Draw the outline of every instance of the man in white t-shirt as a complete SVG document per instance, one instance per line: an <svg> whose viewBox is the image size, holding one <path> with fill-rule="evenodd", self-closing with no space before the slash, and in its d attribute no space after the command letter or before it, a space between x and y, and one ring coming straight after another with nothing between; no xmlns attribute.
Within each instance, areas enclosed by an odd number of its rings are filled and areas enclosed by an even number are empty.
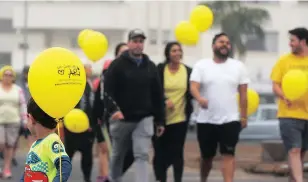
<svg viewBox="0 0 308 182"><path fill-rule="evenodd" d="M212 166L212 161L216 154L218 144L222 158L222 171L225 182L232 182L234 177L235 161L234 157L236 145L238 141L240 131L247 126L247 87L249 80L244 64L237 60L229 58L231 47L230 41L228 37L225 33L219 33L213 39L212 46L214 55L213 59L203 59L197 62L194 67L190 78L191 84L191 93L198 102L201 107L199 109L196 120L197 124L197 134L202 158L201 163L201 182L206 182L207 178ZM238 106L237 93L240 95L240 107Z"/></svg>

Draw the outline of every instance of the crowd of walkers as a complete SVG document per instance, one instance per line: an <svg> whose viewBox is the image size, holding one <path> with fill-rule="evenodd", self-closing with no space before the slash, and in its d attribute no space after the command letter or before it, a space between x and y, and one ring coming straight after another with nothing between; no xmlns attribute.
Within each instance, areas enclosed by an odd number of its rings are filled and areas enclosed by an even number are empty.
<svg viewBox="0 0 308 182"><path fill-rule="evenodd" d="M101 75L92 81L92 72L91 65L85 64L87 80L84 95L76 107L81 109L89 116L90 128L84 133L73 133L64 128L64 141L66 152L72 161L76 151L81 152L81 167L83 174L84 182L90 182L94 155L92 151L95 141L97 145L99 173L96 182L122 182L125 173L134 163L135 171L135 182L149 182L148 162L151 145L154 149L154 155L152 161L154 174L157 182L166 182L168 168L173 167L173 177L175 182L182 182L184 167L184 147L189 121L194 110L192 101L197 102L199 107L195 110L194 119L197 123L197 137L201 154L200 177L200 182L206 182L218 147L222 157L222 174L225 182L233 182L235 167L235 152L241 130L247 127L247 89L249 82L248 72L242 62L230 57L232 43L227 34L223 33L215 35L212 41L213 57L199 60L192 68L184 64L182 45L177 42L168 42L165 47L164 54L165 60L156 66L149 56L143 52L145 42L147 38L144 32L139 29L129 31L127 43L119 43L115 49L114 60L108 60L104 63ZM302 172L300 157L307 148L307 107L303 105L303 110L293 107L292 102L285 98L281 89L281 79L290 60L298 60L298 64L308 68L300 61L308 57L308 30L303 28L298 28L290 31L290 43L292 50L291 54L281 59L273 69L272 78L274 91L280 99L279 110L280 127L283 140L288 150L293 182L302 182ZM4 179L12 177L11 169L12 165L18 165L14 158L18 145L18 141L21 136L26 137L29 148L34 140L26 126L26 102L30 97L27 82L27 74L30 68L25 66L21 81L16 80L16 74L11 66L2 67L0 89L0 150L4 163L2 173ZM108 144L109 138L112 145L111 149ZM239 102L235 96L239 93Z"/></svg>

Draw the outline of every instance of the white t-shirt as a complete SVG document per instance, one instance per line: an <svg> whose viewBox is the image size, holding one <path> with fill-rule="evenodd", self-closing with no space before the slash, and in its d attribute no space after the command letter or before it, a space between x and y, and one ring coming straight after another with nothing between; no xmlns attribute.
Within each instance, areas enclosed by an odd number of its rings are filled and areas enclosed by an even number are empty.
<svg viewBox="0 0 308 182"><path fill-rule="evenodd" d="M239 109L237 100L238 86L242 84L249 84L249 78L244 64L240 61L229 58L226 62L222 63L217 63L212 59L203 59L197 62L194 67L191 74L190 81L192 81L200 83L200 93L203 98L208 99L208 108L206 109L200 107L197 115L196 122L201 123L222 124L234 121L239 121L240 119Z"/></svg>

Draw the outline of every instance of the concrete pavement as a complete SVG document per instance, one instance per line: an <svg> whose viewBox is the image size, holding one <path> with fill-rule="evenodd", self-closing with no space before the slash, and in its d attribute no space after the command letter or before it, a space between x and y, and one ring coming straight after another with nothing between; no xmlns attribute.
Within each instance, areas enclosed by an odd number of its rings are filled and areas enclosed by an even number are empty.
<svg viewBox="0 0 308 182"><path fill-rule="evenodd" d="M277 178L269 176L265 176L255 175L248 174L240 170L239 170L237 171L236 172L236 181L234 182L262 182L266 181L267 182L287 182L287 178ZM80 168L80 157L77 153L73 161L73 170L69 182L83 182L82 179L82 174ZM1 179L0 181L3 182L18 182L23 171L23 165L22 165L25 159L25 154L18 154L17 161L18 160L19 164L18 166L13 168L13 175L14 175L13 179L9 180L5 180ZM192 169L186 168L185 173L183 178L183 182L199 182L199 177L198 172ZM209 182L223 182L221 174L219 170L213 170L211 173L210 177ZM132 167L132 169L128 171L126 175L125 176L123 181L128 182L133 182L134 180L134 167ZM96 162L94 164L92 176L93 182L95 182L95 176L97 176L97 170L98 168ZM153 182L155 181L152 172L152 168L149 164L149 168L151 173L151 181ZM172 170L170 170L169 179L170 177L169 181L172 182ZM0 164L2 163L1 161Z"/></svg>

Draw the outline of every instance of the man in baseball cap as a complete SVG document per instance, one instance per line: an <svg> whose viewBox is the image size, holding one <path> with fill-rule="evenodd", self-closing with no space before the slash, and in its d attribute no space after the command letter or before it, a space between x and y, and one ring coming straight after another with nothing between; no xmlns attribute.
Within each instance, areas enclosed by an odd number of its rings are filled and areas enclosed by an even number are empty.
<svg viewBox="0 0 308 182"><path fill-rule="evenodd" d="M144 33L141 29L134 29L130 31L128 35L128 40L131 40L139 37L143 39L146 39L146 37Z"/></svg>

